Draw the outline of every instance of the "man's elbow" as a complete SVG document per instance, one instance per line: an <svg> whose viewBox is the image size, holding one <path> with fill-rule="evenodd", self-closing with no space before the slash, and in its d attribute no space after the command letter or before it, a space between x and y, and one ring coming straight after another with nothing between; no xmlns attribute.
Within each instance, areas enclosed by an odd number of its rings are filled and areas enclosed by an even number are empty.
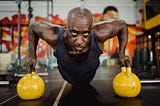
<svg viewBox="0 0 160 106"><path fill-rule="evenodd" d="M28 30L29 34L32 34L37 32L39 24L39 22L34 22L30 24L29 25Z"/></svg>

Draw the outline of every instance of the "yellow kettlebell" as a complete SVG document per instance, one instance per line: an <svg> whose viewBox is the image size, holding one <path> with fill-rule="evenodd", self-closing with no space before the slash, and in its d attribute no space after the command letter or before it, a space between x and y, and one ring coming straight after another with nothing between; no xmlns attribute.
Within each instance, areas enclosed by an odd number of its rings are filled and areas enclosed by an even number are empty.
<svg viewBox="0 0 160 106"><path fill-rule="evenodd" d="M17 84L17 93L20 98L24 100L29 100L36 99L40 98L43 94L45 89L45 84L43 79L38 75L34 72L30 72L32 73L28 73L19 80Z"/></svg>
<svg viewBox="0 0 160 106"><path fill-rule="evenodd" d="M113 80L113 87L114 91L118 96L125 97L136 97L138 94L139 96L139 94L141 90L141 83L139 78L133 73L132 72L131 67L121 67L121 72L116 75Z"/></svg>

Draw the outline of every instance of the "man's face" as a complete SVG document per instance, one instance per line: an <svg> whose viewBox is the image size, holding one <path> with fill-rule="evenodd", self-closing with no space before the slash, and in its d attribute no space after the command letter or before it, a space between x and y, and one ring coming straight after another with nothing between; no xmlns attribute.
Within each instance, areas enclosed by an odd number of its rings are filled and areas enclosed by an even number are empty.
<svg viewBox="0 0 160 106"><path fill-rule="evenodd" d="M68 31L67 29L68 35L68 43L71 50L74 54L80 54L86 52L89 48L90 41L92 28L92 24L90 20L86 18L77 18L79 17L75 18L75 20L73 20L71 24L68 27Z"/></svg>

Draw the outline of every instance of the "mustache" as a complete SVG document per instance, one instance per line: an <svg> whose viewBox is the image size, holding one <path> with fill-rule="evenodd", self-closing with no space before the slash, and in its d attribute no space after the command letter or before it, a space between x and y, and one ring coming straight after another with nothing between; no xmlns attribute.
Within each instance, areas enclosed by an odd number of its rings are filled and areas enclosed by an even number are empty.
<svg viewBox="0 0 160 106"><path fill-rule="evenodd" d="M73 47L77 47L84 48L87 46L84 44L74 44Z"/></svg>

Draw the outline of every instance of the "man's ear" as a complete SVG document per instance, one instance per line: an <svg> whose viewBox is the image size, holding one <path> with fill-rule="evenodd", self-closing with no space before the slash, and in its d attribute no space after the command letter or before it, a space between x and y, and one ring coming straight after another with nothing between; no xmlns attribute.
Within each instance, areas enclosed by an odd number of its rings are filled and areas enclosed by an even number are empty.
<svg viewBox="0 0 160 106"><path fill-rule="evenodd" d="M67 28L67 24L65 24L64 27Z"/></svg>
<svg viewBox="0 0 160 106"><path fill-rule="evenodd" d="M92 31L94 31L94 26L92 26Z"/></svg>
<svg viewBox="0 0 160 106"><path fill-rule="evenodd" d="M67 30L67 23L64 27L65 29L63 30Z"/></svg>

